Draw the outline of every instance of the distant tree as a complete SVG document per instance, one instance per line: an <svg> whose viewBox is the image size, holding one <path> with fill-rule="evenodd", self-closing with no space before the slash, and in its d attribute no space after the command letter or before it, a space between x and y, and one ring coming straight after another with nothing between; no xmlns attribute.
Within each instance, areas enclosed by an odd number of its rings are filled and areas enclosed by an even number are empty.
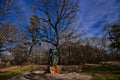
<svg viewBox="0 0 120 80"><path fill-rule="evenodd" d="M111 30L109 32L109 39L111 42L110 47L116 49L117 53L118 52L120 51L120 24L115 24L111 26Z"/></svg>
<svg viewBox="0 0 120 80"><path fill-rule="evenodd" d="M10 51L14 59L14 64L17 65L21 65L25 63L27 61L28 55L27 53L28 51L26 47L21 45L18 45L15 47Z"/></svg>
<svg viewBox="0 0 120 80"><path fill-rule="evenodd" d="M103 35L104 36L98 37L94 36L83 40L86 41L82 43L85 43L87 45L91 45L89 46L94 47L100 49L107 50L108 44L109 44L109 40Z"/></svg>
<svg viewBox="0 0 120 80"><path fill-rule="evenodd" d="M60 55L62 56L61 59L62 57L61 62L63 64L76 64L79 65L77 64L90 63L98 63L103 60L103 57L105 53L104 50L100 49L96 47L93 47L89 45L74 44L70 45L68 45L62 48L61 50L62 54Z"/></svg>
<svg viewBox="0 0 120 80"><path fill-rule="evenodd" d="M109 41L110 39L110 48L114 50L111 50L113 54L114 52L115 58L120 57L120 24L116 23L118 24L110 24L106 26L106 32L108 35L107 34Z"/></svg>

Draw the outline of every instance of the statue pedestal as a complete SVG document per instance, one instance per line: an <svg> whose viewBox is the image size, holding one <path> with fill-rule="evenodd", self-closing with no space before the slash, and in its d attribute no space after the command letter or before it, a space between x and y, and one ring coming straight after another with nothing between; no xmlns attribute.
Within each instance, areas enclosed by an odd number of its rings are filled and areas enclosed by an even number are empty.
<svg viewBox="0 0 120 80"><path fill-rule="evenodd" d="M32 74L38 75L41 74L42 74L46 71L39 70L35 70L37 71L33 71Z"/></svg>
<svg viewBox="0 0 120 80"><path fill-rule="evenodd" d="M50 66L50 73L52 74L56 74L60 73L62 68L60 67L62 66Z"/></svg>

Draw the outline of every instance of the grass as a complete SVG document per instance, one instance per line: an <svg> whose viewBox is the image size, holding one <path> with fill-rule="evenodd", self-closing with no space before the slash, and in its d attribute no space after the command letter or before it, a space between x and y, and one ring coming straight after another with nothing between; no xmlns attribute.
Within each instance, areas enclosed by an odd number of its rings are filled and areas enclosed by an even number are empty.
<svg viewBox="0 0 120 80"><path fill-rule="evenodd" d="M32 69L32 67L30 66L23 66L25 67L20 67L16 69L6 72L4 72L0 73L0 80L7 80L14 76L21 74L27 71L31 71Z"/></svg>
<svg viewBox="0 0 120 80"><path fill-rule="evenodd" d="M102 66L92 67L88 66L84 66L82 69L83 71L89 74L92 74L93 75L93 79L90 80L120 80L120 66L116 66L106 65L100 65Z"/></svg>

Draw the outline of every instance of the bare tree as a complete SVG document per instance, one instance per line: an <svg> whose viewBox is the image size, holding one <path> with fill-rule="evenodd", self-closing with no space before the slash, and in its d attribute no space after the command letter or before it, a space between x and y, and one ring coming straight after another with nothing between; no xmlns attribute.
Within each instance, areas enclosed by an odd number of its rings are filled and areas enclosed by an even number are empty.
<svg viewBox="0 0 120 80"><path fill-rule="evenodd" d="M0 25L1 25L3 20L4 20L6 16L11 15L9 14L13 13L13 10L17 7L13 4L17 1L15 0L0 0Z"/></svg>
<svg viewBox="0 0 120 80"><path fill-rule="evenodd" d="M31 7L31 10L33 10L34 14L38 16L40 19L40 28L39 35L40 41L49 43L51 44L58 50L59 60L60 62L60 48L67 43L68 43L74 39L78 38L79 36L78 32L77 31L79 27L78 21L76 20L78 20L79 6L79 0L73 0L75 1L71 0L35 0L31 3L33 3Z"/></svg>
<svg viewBox="0 0 120 80"><path fill-rule="evenodd" d="M25 63L27 61L28 55L27 53L28 51L26 47L21 45L18 45L16 46L10 51L14 59L14 64L17 65L21 65Z"/></svg>
<svg viewBox="0 0 120 80"><path fill-rule="evenodd" d="M17 27L10 23L6 23L1 26L3 27L0 27L0 51L1 51L7 50L7 46L5 45L11 45L11 48L13 43L14 43L18 44L24 42L26 39L27 38L24 32L18 29ZM21 36L22 35L24 36ZM4 49L5 50L3 50L3 49Z"/></svg>
<svg viewBox="0 0 120 80"><path fill-rule="evenodd" d="M60 48L60 44L64 44L77 37L78 37L77 32L78 27L77 23L77 19L75 19L79 16L77 16L79 11L79 1L77 0L72 1L74 0L36 0L36 1L34 0L33 3L34 3L32 7L31 5L31 9L35 11L33 12L37 12L36 15L40 18L40 22L41 26L39 37L40 36L41 41L49 43L56 47L58 49Z"/></svg>

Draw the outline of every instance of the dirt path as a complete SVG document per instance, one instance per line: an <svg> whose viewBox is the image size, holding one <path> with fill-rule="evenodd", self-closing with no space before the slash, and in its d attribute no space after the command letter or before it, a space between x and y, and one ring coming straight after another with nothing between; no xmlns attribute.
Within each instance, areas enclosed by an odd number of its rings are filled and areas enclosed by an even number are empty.
<svg viewBox="0 0 120 80"><path fill-rule="evenodd" d="M85 75L78 73L72 72L74 73L60 74L53 74L55 75L49 74L41 74L37 75L29 73L25 73L21 75L16 76L8 80L89 80L93 77L89 75Z"/></svg>

